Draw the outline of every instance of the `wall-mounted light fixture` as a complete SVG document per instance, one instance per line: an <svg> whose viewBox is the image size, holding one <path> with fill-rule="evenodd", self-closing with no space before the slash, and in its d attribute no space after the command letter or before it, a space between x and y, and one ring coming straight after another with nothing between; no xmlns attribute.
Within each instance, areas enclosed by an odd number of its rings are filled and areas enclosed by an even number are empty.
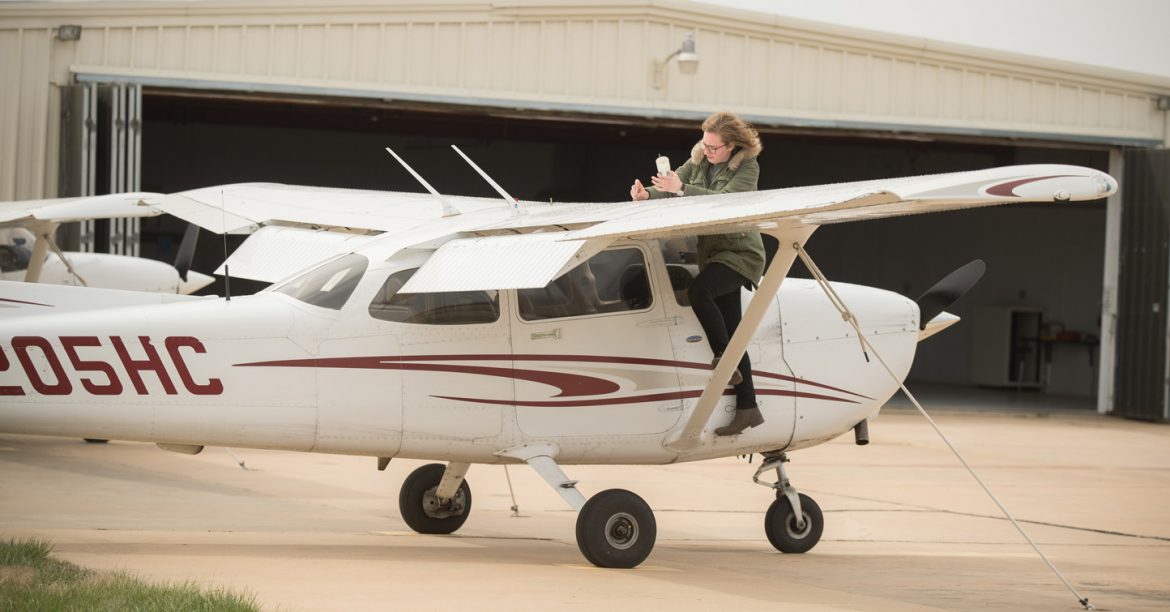
<svg viewBox="0 0 1170 612"><path fill-rule="evenodd" d="M687 33L680 47L660 62L655 60L653 69L654 86L657 90L665 86L667 66L672 59L676 59L680 72L689 75L695 74L698 68L699 58L695 50L695 43L692 33Z"/></svg>
<svg viewBox="0 0 1170 612"><path fill-rule="evenodd" d="M77 41L81 38L82 26L78 25L60 25L57 30L56 39L63 41Z"/></svg>
<svg viewBox="0 0 1170 612"><path fill-rule="evenodd" d="M1170 111L1170 96L1158 96L1156 99L1156 108L1161 111Z"/></svg>

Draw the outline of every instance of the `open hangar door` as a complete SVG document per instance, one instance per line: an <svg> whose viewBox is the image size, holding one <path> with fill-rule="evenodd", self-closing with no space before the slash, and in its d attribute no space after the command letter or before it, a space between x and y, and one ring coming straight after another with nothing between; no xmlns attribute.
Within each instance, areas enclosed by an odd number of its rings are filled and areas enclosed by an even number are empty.
<svg viewBox="0 0 1170 612"><path fill-rule="evenodd" d="M680 165L700 136L697 121L578 115L505 109L184 91L147 88L144 92L142 189L165 192L236 182L267 182L419 192L423 190L383 149L389 145L443 194L498 197L449 147L455 143L513 195L525 200L613 201L626 199L633 178L647 180L660 153ZM988 275L952 310L966 322L923 344L911 380L959 385L972 385L978 363L974 320L981 311L1016 308L1042 313L1038 328L1003 355L1004 380L1020 388L1085 398L1087 409L1095 392L1097 353L1093 340L1099 336L1105 236L1105 204L1017 206L821 227L808 248L830 279L886 288L914 298L953 269L977 257L988 262ZM1108 150L957 138L939 141L918 135L864 134L760 127L763 139L761 189L966 170L1023 163L1070 163L1108 170ZM184 224L174 219L157 217L142 223L142 254L165 260L172 257ZM224 258L220 240L204 233L193 268L210 274ZM232 293L253 292L262 285L233 280ZM205 291L223 294L222 280ZM229 251L243 239L229 236Z"/></svg>

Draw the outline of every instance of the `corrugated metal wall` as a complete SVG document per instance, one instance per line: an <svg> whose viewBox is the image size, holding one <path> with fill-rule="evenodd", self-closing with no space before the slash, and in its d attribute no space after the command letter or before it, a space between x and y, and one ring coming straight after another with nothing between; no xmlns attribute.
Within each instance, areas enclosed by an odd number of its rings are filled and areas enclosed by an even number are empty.
<svg viewBox="0 0 1170 612"><path fill-rule="evenodd" d="M1117 329L1117 357L1114 381L1114 412L1122 416L1153 420L1170 420L1167 403L1169 329L1167 311L1170 306L1170 196L1170 151L1132 151L1125 156L1126 170L1122 184L1123 194L1122 229Z"/></svg>
<svg viewBox="0 0 1170 612"><path fill-rule="evenodd" d="M50 115L56 95L54 84L68 84L77 75L150 84L415 100L642 116L699 117L716 108L732 108L758 122L783 125L1067 139L1098 142L1156 143L1166 140L1164 114L1153 107L1156 92L1170 93L1170 83L1144 83L1123 75L1061 65L895 37L864 37L856 32L691 3L619 1L599 5L467 3L357 3L341 5L239 3L49 3L0 8L0 80L19 85L0 89L0 199L46 196L55 182ZM654 65L676 49L686 32L694 32L701 61L696 75L684 76L671 64L662 88L655 87ZM53 28L69 22L84 26L79 42L55 40Z"/></svg>

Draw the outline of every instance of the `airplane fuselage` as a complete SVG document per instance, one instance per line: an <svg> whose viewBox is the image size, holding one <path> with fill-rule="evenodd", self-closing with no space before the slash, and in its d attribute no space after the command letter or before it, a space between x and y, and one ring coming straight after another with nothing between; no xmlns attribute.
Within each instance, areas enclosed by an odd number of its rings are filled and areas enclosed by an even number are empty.
<svg viewBox="0 0 1170 612"><path fill-rule="evenodd" d="M764 424L733 438L707 437L702 445L681 452L666 445L693 407L711 374L709 346L677 283L684 266L666 264L655 242L624 242L591 260L598 275L585 300L566 274L565 296L550 289L388 296L422 260L420 255L398 255L383 263L353 260L334 267L358 271L350 287L329 270L340 298L295 280L255 296L99 309L85 314L51 314L52 304L20 304L22 310L47 312L0 322L0 431L197 445L218 445L486 463L509 461L496 453L526 444L555 444L558 463L668 463L759 451L807 447L835 437L874 413L897 388L897 382L863 355L858 338L812 281L786 279L749 349ZM836 289L855 312L868 337L902 378L909 369L918 339L918 306L902 296L871 288L838 284ZM711 427L724 423L734 402L730 386ZM606 288L608 274L618 280Z"/></svg>

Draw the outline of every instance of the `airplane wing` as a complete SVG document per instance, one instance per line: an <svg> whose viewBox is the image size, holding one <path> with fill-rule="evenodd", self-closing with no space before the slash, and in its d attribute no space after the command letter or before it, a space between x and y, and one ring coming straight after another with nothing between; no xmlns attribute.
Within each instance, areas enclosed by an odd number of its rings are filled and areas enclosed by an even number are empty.
<svg viewBox="0 0 1170 612"><path fill-rule="evenodd" d="M1117 191L1117 182L1107 174L1092 169L1063 165L1029 165L966 172L752 192L609 204L529 204L525 213L479 227L480 238L451 241L427 261L403 291L426 292L542 287L569 269L574 253L586 244L603 246L620 238L653 238L684 234L703 234L762 231L774 234L797 236L818 225L1022 202L1087 201L1105 197ZM566 244L550 261L534 262L555 250L553 243ZM515 234L522 232L532 241L522 245ZM523 268L523 273L510 269L505 273L502 268Z"/></svg>
<svg viewBox="0 0 1170 612"><path fill-rule="evenodd" d="M60 223L102 218L127 217L150 217L160 215L160 211L148 205L147 202L163 197L164 194L140 192L118 194L52 199L0 202L0 228L9 227L25 227L41 223Z"/></svg>

